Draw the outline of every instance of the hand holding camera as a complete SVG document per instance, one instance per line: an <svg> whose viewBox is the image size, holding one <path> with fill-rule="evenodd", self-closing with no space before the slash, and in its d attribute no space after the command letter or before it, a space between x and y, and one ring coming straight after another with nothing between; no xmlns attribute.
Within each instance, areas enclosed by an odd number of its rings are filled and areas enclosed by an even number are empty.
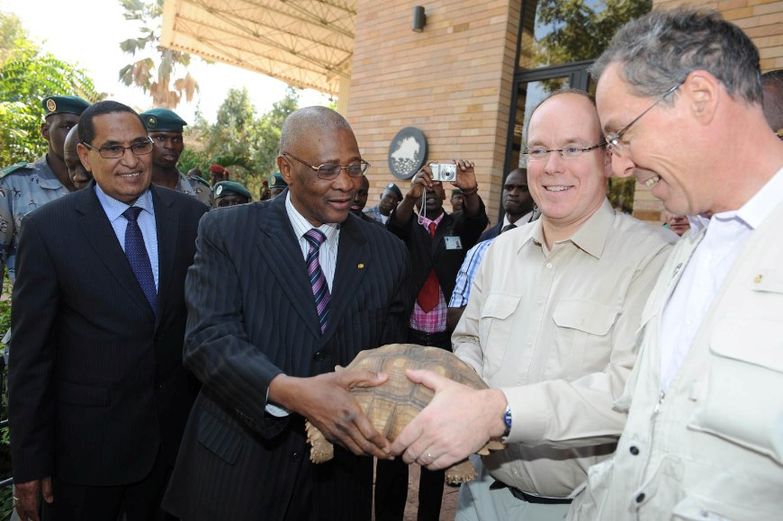
<svg viewBox="0 0 783 521"><path fill-rule="evenodd" d="M424 189L432 190L432 182L449 182L456 187L461 189L469 193L474 193L477 187L474 169L475 164L471 161L461 159L456 161L433 161L423 167L416 175L412 181L411 191L414 198L421 196L421 189L415 185L422 184Z"/></svg>

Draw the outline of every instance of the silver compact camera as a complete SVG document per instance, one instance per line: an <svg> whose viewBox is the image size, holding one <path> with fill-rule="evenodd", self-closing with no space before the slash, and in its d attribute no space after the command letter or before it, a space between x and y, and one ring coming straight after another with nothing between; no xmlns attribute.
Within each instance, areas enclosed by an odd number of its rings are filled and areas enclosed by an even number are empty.
<svg viewBox="0 0 783 521"><path fill-rule="evenodd" d="M452 182L456 181L457 169L457 165L454 163L442 163L434 162L429 164L432 173L431 178L433 181L448 182Z"/></svg>

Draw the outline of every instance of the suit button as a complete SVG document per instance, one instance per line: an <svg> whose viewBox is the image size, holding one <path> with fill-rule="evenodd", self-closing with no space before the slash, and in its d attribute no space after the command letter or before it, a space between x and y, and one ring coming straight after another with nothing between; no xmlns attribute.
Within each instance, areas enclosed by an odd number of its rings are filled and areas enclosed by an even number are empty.
<svg viewBox="0 0 783 521"><path fill-rule="evenodd" d="M641 493L637 495L635 499L637 503L640 503L644 501L646 496L645 493Z"/></svg>
<svg viewBox="0 0 783 521"><path fill-rule="evenodd" d="M634 446L631 446L629 449L630 453L635 456L639 454L639 450L638 447Z"/></svg>
<svg viewBox="0 0 783 521"><path fill-rule="evenodd" d="M292 459L297 459L299 457L300 453L297 451L292 451L291 454Z"/></svg>
<svg viewBox="0 0 783 521"><path fill-rule="evenodd" d="M317 361L325 360L329 355L328 353L320 351L318 351L314 353L313 358L316 362Z"/></svg>
<svg viewBox="0 0 783 521"><path fill-rule="evenodd" d="M155 385L155 390L162 390L164 386L164 385L160 383Z"/></svg>

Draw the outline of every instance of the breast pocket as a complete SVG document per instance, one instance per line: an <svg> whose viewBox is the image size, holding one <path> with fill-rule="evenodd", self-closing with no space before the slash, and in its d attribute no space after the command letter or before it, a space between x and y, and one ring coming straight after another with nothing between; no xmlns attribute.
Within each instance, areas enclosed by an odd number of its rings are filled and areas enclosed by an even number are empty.
<svg viewBox="0 0 783 521"><path fill-rule="evenodd" d="M695 411L690 428L710 433L771 457L783 464L783 320L779 317L775 320L758 320L746 318L727 318L716 328L710 340L710 365L706 391L703 401Z"/></svg>
<svg viewBox="0 0 783 521"><path fill-rule="evenodd" d="M494 293L489 295L481 311L481 316L479 324L479 337L481 342L483 359L483 375L486 380L495 374L501 366L509 345L512 341L512 330L514 326L512 316L520 305L522 296Z"/></svg>
<svg viewBox="0 0 783 521"><path fill-rule="evenodd" d="M611 306L597 301L586 299L566 299L557 304L553 314L553 320L558 327L553 354L557 354L557 360L562 366L566 376L576 377L592 371L602 369L608 361L611 350L611 332L620 310L619 306Z"/></svg>

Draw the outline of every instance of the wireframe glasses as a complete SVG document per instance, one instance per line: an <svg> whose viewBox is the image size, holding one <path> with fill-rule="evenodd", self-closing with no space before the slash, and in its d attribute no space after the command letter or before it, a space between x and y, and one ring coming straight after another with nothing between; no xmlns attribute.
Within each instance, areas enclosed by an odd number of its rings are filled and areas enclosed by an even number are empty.
<svg viewBox="0 0 783 521"><path fill-rule="evenodd" d="M369 163L363 160L346 165L342 165L335 163L326 163L316 166L314 166L284 151L281 155L291 158L316 172L318 178L325 180L331 180L336 178L343 169L350 177L360 177L366 172L370 165Z"/></svg>
<svg viewBox="0 0 783 521"><path fill-rule="evenodd" d="M129 150L136 156L147 155L151 153L154 147L153 141L148 137L144 140L135 142L126 147L118 144L108 145L104 145L100 147L96 147L86 142L80 142L86 147L92 150L96 150L103 159L117 159L124 156L125 150Z"/></svg>
<svg viewBox="0 0 783 521"><path fill-rule="evenodd" d="M620 155L626 151L629 145L627 142L623 142L622 139L623 135L646 114L650 111L668 96L675 92L685 81L684 79L670 88L656 99L651 105L624 127L618 131L606 135L606 141L608 149L613 153L617 155Z"/></svg>
<svg viewBox="0 0 783 521"><path fill-rule="evenodd" d="M590 146L581 146L577 144L571 144L559 149L548 149L542 146L535 146L528 149L523 153L528 162L536 162L546 160L551 152L556 152L564 159L571 159L576 158L589 151L603 147L606 143L602 141L600 143Z"/></svg>

